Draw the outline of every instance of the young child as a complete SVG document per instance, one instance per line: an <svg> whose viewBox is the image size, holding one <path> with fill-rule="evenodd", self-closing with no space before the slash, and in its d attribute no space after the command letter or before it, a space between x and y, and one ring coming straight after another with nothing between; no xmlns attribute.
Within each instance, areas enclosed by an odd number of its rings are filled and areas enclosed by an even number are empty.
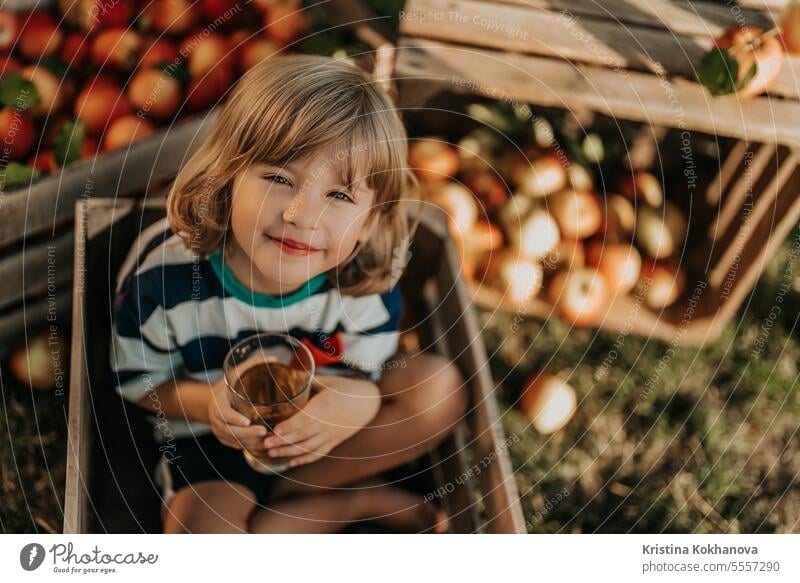
<svg viewBox="0 0 800 583"><path fill-rule="evenodd" d="M334 532L357 520L374 519L396 531L443 532L447 527L445 515L421 497L379 482L379 474L422 455L443 439L466 410L463 379L450 361L430 353L397 353L402 299L397 281L414 227L409 220L415 182L406 165L407 135L390 99L358 68L346 62L312 55L271 58L247 72L233 89L206 140L179 173L168 195L168 218L142 231L119 275L110 361L119 394L156 415L156 438L164 455L167 487L175 493L166 502L164 532ZM317 368L315 391L302 410L267 434L233 409L222 376L222 363L232 344L259 331L288 333L311 348ZM243 457L242 447L292 457L291 468L277 477L253 471Z"/></svg>

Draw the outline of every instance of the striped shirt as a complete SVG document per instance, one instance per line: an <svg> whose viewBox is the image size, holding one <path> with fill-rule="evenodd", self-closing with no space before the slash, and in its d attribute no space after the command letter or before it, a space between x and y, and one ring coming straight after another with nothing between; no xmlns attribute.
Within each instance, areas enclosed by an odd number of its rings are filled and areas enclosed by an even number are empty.
<svg viewBox="0 0 800 583"><path fill-rule="evenodd" d="M136 402L149 394L157 411L157 396L151 391L169 379L186 379L213 384L222 378L222 364L231 346L249 335L264 332L287 333L304 343L312 352L318 374L363 374L375 382L380 378L384 363L397 351L399 337L399 323L404 301L398 284L385 293L357 297L339 293L325 273L315 276L294 292L280 296L253 292L237 280L217 252L203 259L187 248L179 237L171 232L165 218L144 230L134 244L119 273L113 315L110 363L116 389L125 399ZM208 433L211 426L182 419L167 419L159 413L155 439L161 442L174 438Z"/></svg>

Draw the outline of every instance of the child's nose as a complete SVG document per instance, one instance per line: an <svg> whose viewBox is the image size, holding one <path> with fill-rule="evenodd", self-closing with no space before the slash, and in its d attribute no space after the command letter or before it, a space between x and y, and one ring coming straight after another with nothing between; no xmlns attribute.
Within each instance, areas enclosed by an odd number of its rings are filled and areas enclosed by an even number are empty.
<svg viewBox="0 0 800 583"><path fill-rule="evenodd" d="M313 228L319 223L320 217L320 212L316 205L311 202L309 195L297 195L283 212L282 218L286 222L295 224L299 228Z"/></svg>

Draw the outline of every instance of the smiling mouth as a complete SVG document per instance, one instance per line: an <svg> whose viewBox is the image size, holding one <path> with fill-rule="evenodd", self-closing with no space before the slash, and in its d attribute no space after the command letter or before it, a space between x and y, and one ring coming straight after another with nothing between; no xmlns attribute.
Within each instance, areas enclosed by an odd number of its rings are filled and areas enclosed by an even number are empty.
<svg viewBox="0 0 800 583"><path fill-rule="evenodd" d="M278 238L266 235L268 239L269 239L278 246L281 250L291 254L308 254L321 250L304 244L290 239Z"/></svg>

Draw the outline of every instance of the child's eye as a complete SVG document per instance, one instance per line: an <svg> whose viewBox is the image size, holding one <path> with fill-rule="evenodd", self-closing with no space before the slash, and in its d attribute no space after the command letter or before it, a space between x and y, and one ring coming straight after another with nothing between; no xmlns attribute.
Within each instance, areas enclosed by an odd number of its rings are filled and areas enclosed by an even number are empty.
<svg viewBox="0 0 800 583"><path fill-rule="evenodd" d="M351 197L345 193L340 191L335 191L330 193L330 196L331 195L339 200L343 200L347 201L354 202L352 198L353 197Z"/></svg>
<svg viewBox="0 0 800 583"><path fill-rule="evenodd" d="M291 186L291 182L283 176L279 175L265 175L262 177L266 180L274 182L283 185Z"/></svg>

